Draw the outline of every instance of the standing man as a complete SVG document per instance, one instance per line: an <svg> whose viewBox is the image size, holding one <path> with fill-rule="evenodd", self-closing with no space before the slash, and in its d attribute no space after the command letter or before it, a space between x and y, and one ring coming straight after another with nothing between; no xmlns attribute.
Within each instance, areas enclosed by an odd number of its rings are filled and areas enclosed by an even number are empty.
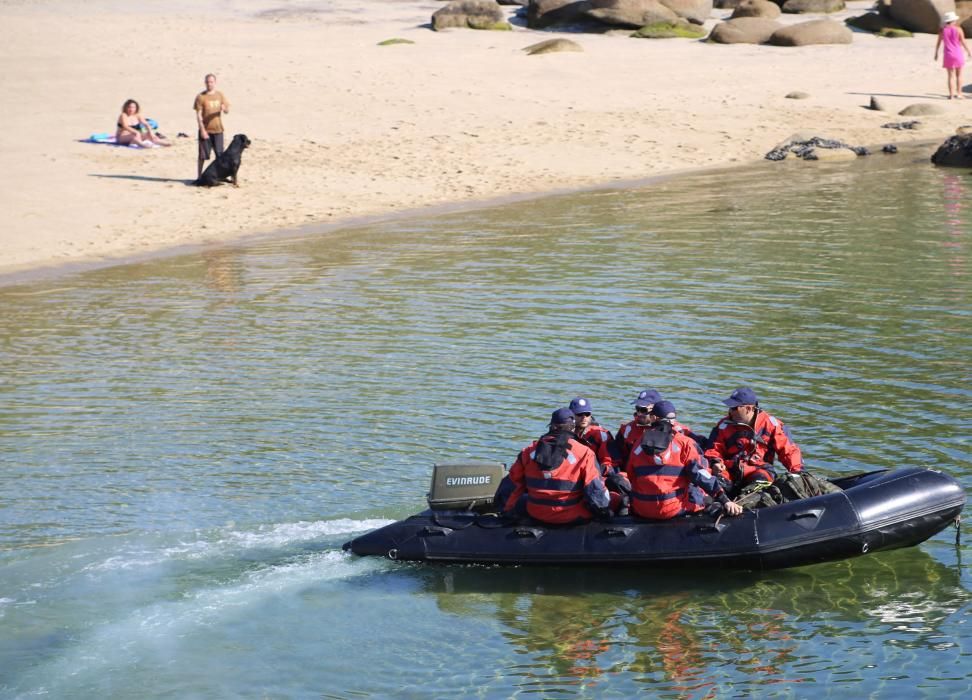
<svg viewBox="0 0 972 700"><path fill-rule="evenodd" d="M221 115L229 111L229 103L221 92L216 90L216 76L208 73L205 77L206 90L198 94L195 99L193 108L196 113L198 128L198 151L197 178L201 176L204 164L215 150L215 158L222 154L224 149L223 132L224 132Z"/></svg>
<svg viewBox="0 0 972 700"><path fill-rule="evenodd" d="M789 472L796 473L802 471L802 457L800 449L792 440L787 429L782 422L759 407L757 395L748 387L739 387L723 402L728 408L728 414L713 429L709 439L710 447L705 452L705 456L719 476L730 481L735 490L754 481L774 481L776 477L773 465L777 458Z"/></svg>

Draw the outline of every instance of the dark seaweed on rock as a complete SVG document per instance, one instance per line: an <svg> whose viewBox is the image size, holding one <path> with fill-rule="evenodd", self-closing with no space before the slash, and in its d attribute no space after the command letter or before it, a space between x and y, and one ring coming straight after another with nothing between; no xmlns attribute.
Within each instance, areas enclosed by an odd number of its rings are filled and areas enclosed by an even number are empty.
<svg viewBox="0 0 972 700"><path fill-rule="evenodd" d="M805 160L818 160L814 151L818 148L831 149L848 149L854 152L859 156L865 156L870 154L869 150L862 146L851 146L839 140L814 137L808 140L788 142L772 150L765 155L766 160L777 161L785 159L790 152Z"/></svg>

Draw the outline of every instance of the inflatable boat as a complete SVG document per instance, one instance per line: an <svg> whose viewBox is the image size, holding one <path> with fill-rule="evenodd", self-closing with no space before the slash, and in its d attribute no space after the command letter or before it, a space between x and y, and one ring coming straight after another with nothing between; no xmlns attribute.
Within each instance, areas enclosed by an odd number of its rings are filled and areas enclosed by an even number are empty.
<svg viewBox="0 0 972 700"><path fill-rule="evenodd" d="M663 521L648 521L629 516L571 526L550 526L526 518L511 519L490 511L491 496L504 471L491 465L440 465L435 468L428 510L345 542L344 549L363 556L374 555L402 561L536 565L653 565L754 570L770 570L838 560L878 551L918 545L957 521L967 499L961 485L951 476L928 467L885 470L832 479L841 491L742 513L739 517L692 516ZM462 492L454 498L440 495L450 488Z"/></svg>

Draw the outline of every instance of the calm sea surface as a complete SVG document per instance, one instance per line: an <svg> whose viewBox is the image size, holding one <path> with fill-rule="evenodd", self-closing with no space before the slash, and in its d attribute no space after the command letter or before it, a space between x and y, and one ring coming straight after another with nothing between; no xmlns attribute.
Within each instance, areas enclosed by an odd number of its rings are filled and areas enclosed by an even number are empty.
<svg viewBox="0 0 972 700"><path fill-rule="evenodd" d="M919 547L769 574L424 566L349 556L339 546L350 537L422 509L433 462L471 459L510 462L521 446L542 432L550 411L583 393L611 429L629 417L629 402L641 388L655 387L678 405L681 420L704 432L721 416L721 399L740 383L754 386L765 407L790 425L809 465L828 475L903 465L935 465L972 487L972 176L966 171L933 169L922 155L872 156L852 165L781 164L696 175L634 190L589 192L441 217L405 220L319 236L220 249L0 290L0 697L151 698L559 698L961 698L972 693L971 534L947 530Z"/></svg>

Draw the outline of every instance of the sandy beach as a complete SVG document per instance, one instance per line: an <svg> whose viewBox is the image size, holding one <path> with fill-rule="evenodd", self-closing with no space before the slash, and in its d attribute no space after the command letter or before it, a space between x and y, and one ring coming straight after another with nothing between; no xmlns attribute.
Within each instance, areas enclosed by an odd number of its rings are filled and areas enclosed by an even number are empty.
<svg viewBox="0 0 972 700"><path fill-rule="evenodd" d="M210 245L283 229L321 227L430 207L604 185L698 168L754 162L793 132L813 132L858 145L939 141L972 120L972 100L947 101L944 70L932 59L935 35L891 40L856 32L852 44L795 48L747 45L726 46L687 40L636 40L619 33L596 35L533 31L516 22L513 32L432 31L427 23L442 3L432 0L307 1L233 0L218 3L33 0L0 0L0 43L5 46L0 74L4 127L0 133L1 276L126 260L190 245ZM228 135L245 132L252 141L240 172L241 187L195 188L196 149L193 101L210 71L233 106L225 121ZM83 143L91 133L112 132L123 101L131 96L175 143L171 148L144 150ZM945 114L923 117L920 131L892 131L880 125L905 120L896 111L919 101L941 104ZM528 56L523 47L560 35L581 43L584 52ZM871 2L853 2L836 19L863 13ZM865 109L873 94L888 104L886 113ZM707 26L729 16L729 10L714 10ZM378 45L389 38L409 39L413 44ZM786 99L795 89L810 94L807 100ZM783 15L783 24L816 17Z"/></svg>

